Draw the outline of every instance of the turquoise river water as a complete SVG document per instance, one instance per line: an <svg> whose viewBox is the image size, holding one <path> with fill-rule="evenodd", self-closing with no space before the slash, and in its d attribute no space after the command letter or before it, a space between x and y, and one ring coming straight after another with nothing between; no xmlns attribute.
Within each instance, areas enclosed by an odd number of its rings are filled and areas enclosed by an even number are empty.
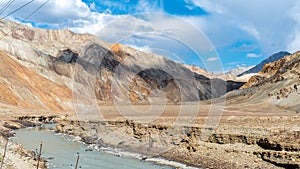
<svg viewBox="0 0 300 169"><path fill-rule="evenodd" d="M87 169L173 169L169 166L158 165L152 162L145 161L132 157L122 156L118 156L114 154L103 151L98 151L92 150L88 147L82 143L78 142L70 141L69 137L58 134L44 128L35 128L21 129L16 131L16 135L12 139L16 142L23 145L26 149L35 151L38 149L41 142L43 143L42 157L48 161L48 168L53 169L59 168L60 169L70 169L75 168L75 165L77 157L77 151L79 154L79 163L78 168Z"/></svg>

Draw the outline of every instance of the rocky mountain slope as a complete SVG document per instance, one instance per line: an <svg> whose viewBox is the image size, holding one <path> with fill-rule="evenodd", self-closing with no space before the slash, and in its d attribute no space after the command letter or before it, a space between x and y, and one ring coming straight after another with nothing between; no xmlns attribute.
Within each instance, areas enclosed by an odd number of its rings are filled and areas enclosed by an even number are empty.
<svg viewBox="0 0 300 169"><path fill-rule="evenodd" d="M240 88L244 90L242 90L230 93L226 96L236 103L238 102L257 103L265 102L281 108L284 110L292 110L300 113L300 104L295 100L299 100L300 96L299 87L300 89L300 51L295 53L287 56L275 62L270 63L265 65L261 71L255 76L251 77L249 81Z"/></svg>
<svg viewBox="0 0 300 169"><path fill-rule="evenodd" d="M50 110L61 111L68 110L71 106L72 99L71 94L71 90L67 86L58 84L28 69L24 66L18 63L3 52L0 51L0 56L1 60L0 65L0 92L1 90L0 102L10 105L23 107L23 108L43 110Z"/></svg>
<svg viewBox="0 0 300 169"><path fill-rule="evenodd" d="M266 59L264 60L254 67L244 72L237 75L238 77L249 74L257 73L261 71L265 64L269 64L268 63L276 61L288 55L290 55L290 53L288 52L283 51L276 53L272 55Z"/></svg>
<svg viewBox="0 0 300 169"><path fill-rule="evenodd" d="M183 66L164 57L158 55L141 52L127 46L117 44L113 45L104 42L97 37L87 34L76 34L67 30L47 30L39 29L17 24L13 22L0 20L0 52L1 58L0 79L1 103L8 105L17 105L21 107L37 109L42 108L48 110L60 111L72 109L72 100L80 104L89 104L97 100L101 102L117 102L126 104L130 102L141 103L147 103L156 100L164 100L177 103L183 101L190 101L207 99L217 97L222 95L229 91L239 88L244 83L239 83L231 81L225 81L218 79L210 79L204 76L192 72Z"/></svg>

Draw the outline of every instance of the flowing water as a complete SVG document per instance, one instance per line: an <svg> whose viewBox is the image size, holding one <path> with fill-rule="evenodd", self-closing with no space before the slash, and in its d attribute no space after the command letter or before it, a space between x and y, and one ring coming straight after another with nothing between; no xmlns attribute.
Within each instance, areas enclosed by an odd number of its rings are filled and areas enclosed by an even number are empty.
<svg viewBox="0 0 300 169"><path fill-rule="evenodd" d="M120 157L110 153L98 151L93 151L88 147L82 143L76 142L70 140L65 136L56 134L44 128L31 128L27 129L16 130L16 135L13 140L23 145L26 149L30 150L37 151L41 142L43 143L42 154L42 158L43 158L49 161L48 164L50 169L58 168L61 169L68 169L75 168L75 165L77 157L77 151L79 154L79 163L78 168L87 169L170 169L173 167L158 165L151 162L143 161L135 158L125 157L126 156Z"/></svg>

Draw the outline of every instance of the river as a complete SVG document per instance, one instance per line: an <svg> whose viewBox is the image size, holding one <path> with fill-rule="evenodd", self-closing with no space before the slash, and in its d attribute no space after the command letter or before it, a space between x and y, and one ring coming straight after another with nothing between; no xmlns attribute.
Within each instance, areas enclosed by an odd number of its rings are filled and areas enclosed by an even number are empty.
<svg viewBox="0 0 300 169"><path fill-rule="evenodd" d="M79 163L78 168L87 169L172 169L172 167L159 165L152 162L137 159L137 158L126 156L117 156L116 154L110 153L103 151L95 151L91 149L87 146L82 143L73 141L69 139L70 137L55 133L47 129L49 126L46 128L37 127L35 128L21 129L16 131L16 135L12 139L16 142L23 145L26 149L36 151L42 141L43 146L42 157L48 161L48 168L53 169L59 168L60 169L69 169L74 168L76 161L77 157L77 153L79 153Z"/></svg>

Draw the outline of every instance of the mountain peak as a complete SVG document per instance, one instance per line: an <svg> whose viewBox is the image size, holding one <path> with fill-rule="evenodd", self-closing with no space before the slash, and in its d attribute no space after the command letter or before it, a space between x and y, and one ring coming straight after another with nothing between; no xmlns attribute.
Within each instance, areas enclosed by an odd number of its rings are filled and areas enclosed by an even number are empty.
<svg viewBox="0 0 300 169"><path fill-rule="evenodd" d="M268 63L276 61L288 55L292 55L288 52L284 51L280 51L280 52L274 54L270 56L266 59L261 62L257 65L249 70L242 73L237 76L239 77L247 74L256 73L257 73L261 71L265 64L269 64Z"/></svg>

